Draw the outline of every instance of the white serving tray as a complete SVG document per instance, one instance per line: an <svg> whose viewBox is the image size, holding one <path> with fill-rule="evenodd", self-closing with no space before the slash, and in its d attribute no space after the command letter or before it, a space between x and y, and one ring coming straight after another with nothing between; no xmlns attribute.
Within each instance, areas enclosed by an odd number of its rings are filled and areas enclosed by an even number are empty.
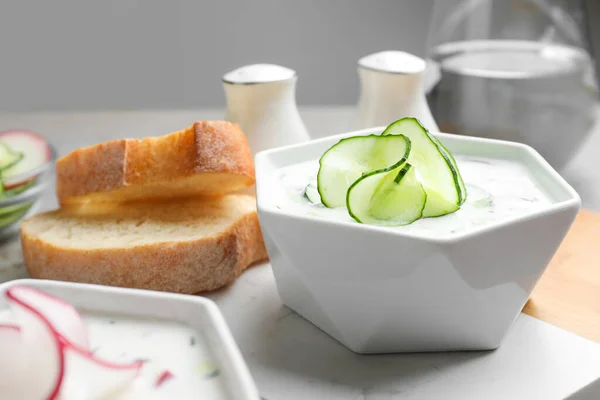
<svg viewBox="0 0 600 400"><path fill-rule="evenodd" d="M45 280L19 279L0 284L0 311L8 307L4 294L7 289L16 285L23 285L40 289L70 303L79 310L130 317L158 319L186 325L196 331L199 336L203 338L212 356L220 371L226 391L232 400L260 400L255 383L220 311L213 301L202 297L123 288ZM199 398L203 396L199 393Z"/></svg>

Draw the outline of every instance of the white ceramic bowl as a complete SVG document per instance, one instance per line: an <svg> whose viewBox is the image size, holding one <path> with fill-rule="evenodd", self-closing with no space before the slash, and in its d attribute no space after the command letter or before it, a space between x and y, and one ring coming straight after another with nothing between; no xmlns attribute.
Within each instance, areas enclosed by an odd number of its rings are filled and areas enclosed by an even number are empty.
<svg viewBox="0 0 600 400"><path fill-rule="evenodd" d="M4 294L11 286L22 285L40 289L73 305L81 312L92 312L108 316L147 319L187 325L197 333L199 338L205 343L220 372L225 390L231 399L256 400L260 398L257 389L243 358L219 309L213 301L204 297L150 291L46 280L21 279L0 284L0 313L8 306Z"/></svg>
<svg viewBox="0 0 600 400"><path fill-rule="evenodd" d="M435 238L408 234L398 230L296 214L277 207L271 199L279 184L275 170L300 162L317 159L331 146L344 137L382 132L383 127L362 130L262 152L256 155L257 203L260 222L280 297L285 304L355 352L366 353L471 350L496 349L521 310L574 220L581 203L578 195L536 151L525 145L509 142L444 134L435 134L452 153L521 160L553 201L552 205L522 217L503 220L462 233Z"/></svg>

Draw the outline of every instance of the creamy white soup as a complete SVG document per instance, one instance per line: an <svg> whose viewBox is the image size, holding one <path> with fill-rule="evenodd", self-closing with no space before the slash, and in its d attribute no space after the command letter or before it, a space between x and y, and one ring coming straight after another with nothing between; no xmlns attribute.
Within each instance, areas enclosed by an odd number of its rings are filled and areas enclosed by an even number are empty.
<svg viewBox="0 0 600 400"><path fill-rule="evenodd" d="M224 387L219 367L215 362L202 336L187 326L164 321L97 314L83 311L82 315L88 330L91 351L99 357L116 362L126 362L144 361L140 377L150 385L154 383L163 371L168 370L176 380L182 379L186 394L204 399L217 400L229 399ZM136 392L136 385L131 389Z"/></svg>
<svg viewBox="0 0 600 400"><path fill-rule="evenodd" d="M194 399L223 400L231 398L226 388L220 368L210 351L208 344L202 335L185 325L167 321L137 318L115 315L105 315L81 310L80 313L83 320L89 341L89 350L101 360L122 365L142 361L143 365L133 383L109 395L96 396L88 393L74 396L79 400L155 400L169 398L176 398L181 400ZM19 322L9 310L0 310L0 324L11 324ZM61 393L58 399L73 399L73 390L66 394ZM164 389L155 392L154 388L162 384L166 385ZM67 365L67 375L70 370Z"/></svg>
<svg viewBox="0 0 600 400"><path fill-rule="evenodd" d="M515 161L462 155L454 155L467 189L467 200L458 211L441 217L419 219L411 224L386 229L395 229L420 235L435 236L446 236L461 233L500 221L529 214L552 204L552 200L535 181L524 164ZM346 208L328 208L319 203L312 203L305 195L305 188L310 183L316 184L316 178L319 167L318 160L312 160L278 169L276 179L280 179L279 192L272 195L275 207L296 213L329 219L356 223L348 213Z"/></svg>

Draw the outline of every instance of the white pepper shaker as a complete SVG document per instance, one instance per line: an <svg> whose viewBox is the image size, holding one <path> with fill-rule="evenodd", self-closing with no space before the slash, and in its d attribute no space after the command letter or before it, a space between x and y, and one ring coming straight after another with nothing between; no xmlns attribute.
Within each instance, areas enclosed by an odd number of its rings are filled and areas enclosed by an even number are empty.
<svg viewBox="0 0 600 400"><path fill-rule="evenodd" d="M360 129L387 125L403 117L416 117L428 130L438 133L439 129L430 111L425 95L424 81L427 64L423 59L411 54L400 51L384 51L362 57L358 62L358 71L361 85L357 116L355 122L355 128Z"/></svg>
<svg viewBox="0 0 600 400"><path fill-rule="evenodd" d="M295 71L282 66L270 64L256 64L244 66L227 73L223 76L223 85L227 102L226 120L237 123L245 134L253 154L268 149L303 142L310 138L297 108L295 94L297 76Z"/></svg>

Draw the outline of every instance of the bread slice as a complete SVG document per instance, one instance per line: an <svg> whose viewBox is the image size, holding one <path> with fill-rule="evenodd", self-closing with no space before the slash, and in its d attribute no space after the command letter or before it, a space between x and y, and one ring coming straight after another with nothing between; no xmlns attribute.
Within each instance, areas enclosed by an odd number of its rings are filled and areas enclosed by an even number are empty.
<svg viewBox="0 0 600 400"><path fill-rule="evenodd" d="M245 195L229 195L223 197L207 199L190 199L173 202L142 202L134 204L97 204L64 207L58 210L39 214L21 222L21 236L25 266L30 275L34 278L79 282L191 294L216 289L231 283L251 264L268 258L261 234L253 197Z"/></svg>
<svg viewBox="0 0 600 400"><path fill-rule="evenodd" d="M59 159L56 166L57 184L57 194L60 204L72 204L88 202L125 202L166 198L177 198L191 196L214 196L227 194L252 186L255 180L253 158L245 136L236 124L224 121L198 121L186 129L160 137L116 140L79 149Z"/></svg>

